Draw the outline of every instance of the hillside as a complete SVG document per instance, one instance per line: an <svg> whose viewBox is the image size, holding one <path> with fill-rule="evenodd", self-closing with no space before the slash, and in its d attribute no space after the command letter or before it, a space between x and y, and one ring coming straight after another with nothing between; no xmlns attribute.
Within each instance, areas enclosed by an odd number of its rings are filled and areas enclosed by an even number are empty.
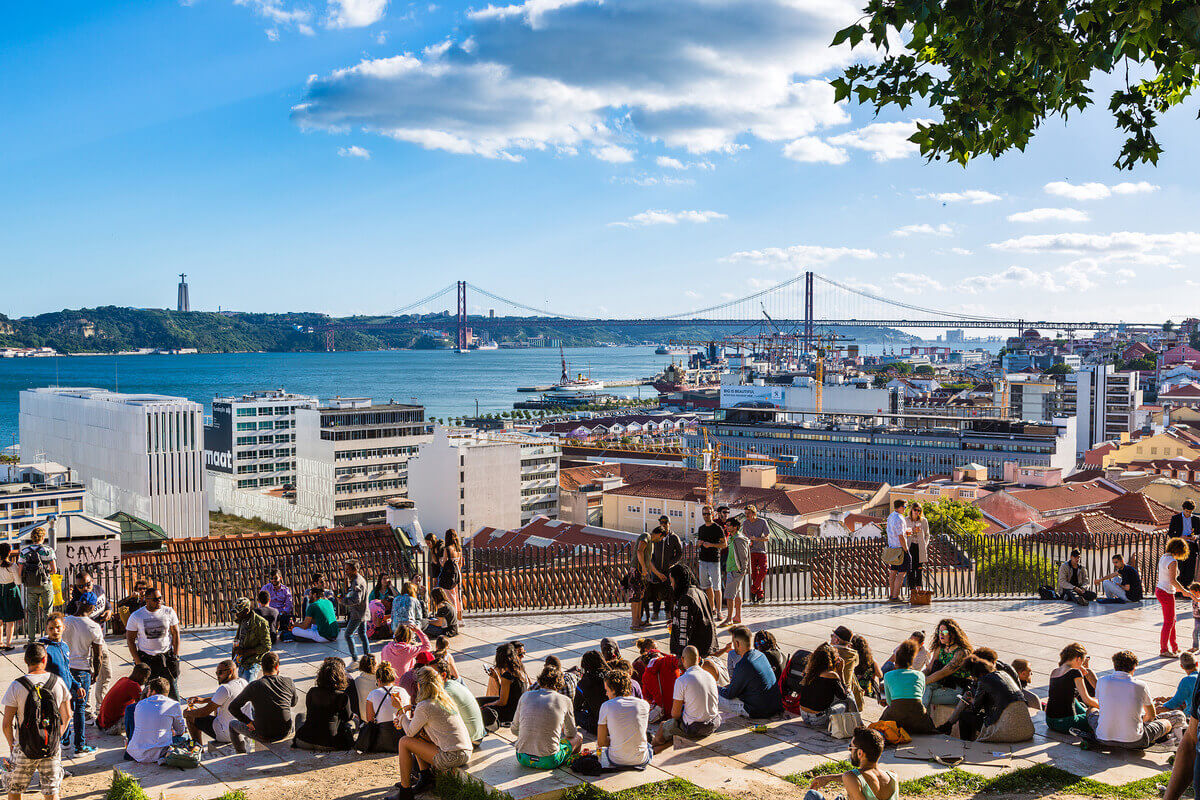
<svg viewBox="0 0 1200 800"><path fill-rule="evenodd" d="M50 347L68 353L194 348L202 352L231 352L254 351L291 352L322 350L326 346L322 326L367 325L362 331L338 327L333 335L336 350L371 350L395 348L433 349L451 346L455 330L455 318L444 314L421 319L380 317L331 318L317 313L262 314L237 312L186 312L106 306L92 309L65 310L17 320L0 315L0 347ZM498 341L522 342L539 336L562 340L568 347L608 342L624 344L678 340L718 339L735 331L722 326L692 327L671 323L659 325L584 325L557 323L553 319L473 317L468 321L477 335L489 335ZM906 343L917 339L893 329L871 328L842 331L863 343ZM397 321L411 323L397 328L378 328Z"/></svg>

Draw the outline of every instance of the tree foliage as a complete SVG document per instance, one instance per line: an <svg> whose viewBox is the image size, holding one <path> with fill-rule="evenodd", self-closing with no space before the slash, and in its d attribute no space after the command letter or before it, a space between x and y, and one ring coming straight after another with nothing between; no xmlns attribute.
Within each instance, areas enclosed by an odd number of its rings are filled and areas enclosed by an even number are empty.
<svg viewBox="0 0 1200 800"><path fill-rule="evenodd" d="M1073 373L1074 369L1067 364L1061 362L1053 365L1045 371L1045 374L1050 375L1065 375Z"/></svg>
<svg viewBox="0 0 1200 800"><path fill-rule="evenodd" d="M1139 163L1156 163L1163 148L1153 134L1160 115L1190 96L1200 75L1200 5L1188 0L869 0L862 20L838 32L832 44L871 45L883 56L877 62L853 64L833 83L838 101L852 97L879 110L893 105L901 109L920 101L941 112L942 120L921 122L911 139L928 160L966 161L982 155L997 157L1013 148L1023 151L1037 129L1051 117L1068 117L1094 104L1092 82L1100 74L1111 74L1124 84L1110 94L1108 109L1127 138L1114 164L1127 170Z"/></svg>

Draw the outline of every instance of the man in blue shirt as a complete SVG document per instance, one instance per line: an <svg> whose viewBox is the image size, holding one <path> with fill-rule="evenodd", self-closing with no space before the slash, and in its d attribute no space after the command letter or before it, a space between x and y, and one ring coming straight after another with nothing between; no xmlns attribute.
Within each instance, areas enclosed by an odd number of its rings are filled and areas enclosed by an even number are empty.
<svg viewBox="0 0 1200 800"><path fill-rule="evenodd" d="M1197 671L1197 659L1191 652L1183 652L1179 658L1179 664L1185 673L1178 686L1175 694L1170 698L1162 697L1154 698L1159 711L1166 710L1181 710L1190 715L1193 711L1193 696L1195 691L1197 680L1200 675Z"/></svg>
<svg viewBox="0 0 1200 800"><path fill-rule="evenodd" d="M782 713L782 698L774 672L765 654L752 647L752 635L749 629L743 626L737 626L731 630L733 648L739 658L730 676L729 684L718 689L719 710L728 714L745 716L751 718L769 718Z"/></svg>

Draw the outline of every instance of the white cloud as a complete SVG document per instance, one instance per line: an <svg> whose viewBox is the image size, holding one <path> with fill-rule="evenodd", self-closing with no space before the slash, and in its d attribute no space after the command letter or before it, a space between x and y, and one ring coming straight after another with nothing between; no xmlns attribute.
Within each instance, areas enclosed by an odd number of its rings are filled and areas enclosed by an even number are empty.
<svg viewBox="0 0 1200 800"><path fill-rule="evenodd" d="M1075 184L1065 181L1057 181L1045 184L1044 191L1049 194L1066 197L1076 200L1090 200L1105 199L1114 195L1127 195L1149 193L1156 191L1161 187L1144 181L1136 182L1124 182L1111 185L1095 182Z"/></svg>
<svg viewBox="0 0 1200 800"><path fill-rule="evenodd" d="M971 250L959 247L953 247L948 250L952 254L962 256L969 256L974 254Z"/></svg>
<svg viewBox="0 0 1200 800"><path fill-rule="evenodd" d="M891 280L894 287L906 293L917 294L927 291L941 291L945 288L942 283L927 275L902 272L897 272Z"/></svg>
<svg viewBox="0 0 1200 800"><path fill-rule="evenodd" d="M278 41L280 37L279 33L277 29L272 28L266 30L265 33L268 39L273 42Z"/></svg>
<svg viewBox="0 0 1200 800"><path fill-rule="evenodd" d="M380 20L386 12L388 0L329 0L329 12L326 23L327 27L334 28L355 28L369 26Z"/></svg>
<svg viewBox="0 0 1200 800"><path fill-rule="evenodd" d="M370 60L311 79L292 116L301 127L328 130L363 129L433 149L518 160L524 152L573 147L591 150L613 144L619 129L623 137L638 136L693 153L734 152L747 146L746 138L785 143L850 120L824 76L851 61L847 47L828 48L829 32L858 16L855 0L676 0L628 0L616 4L589 0L532 0L519 4L488 7L470 14L470 39L453 40L442 50ZM851 135L855 146L889 159L898 147L872 125Z"/></svg>
<svg viewBox="0 0 1200 800"><path fill-rule="evenodd" d="M684 291L684 295L689 298L696 299L701 297L700 293L690 289Z"/></svg>
<svg viewBox="0 0 1200 800"><path fill-rule="evenodd" d="M1000 250L1036 253L1078 253L1145 255L1146 251L1154 250L1171 255L1200 252L1200 232L1181 232L1158 234L1122 231L1105 234L1067 233L1028 235L990 244L992 248Z"/></svg>
<svg viewBox="0 0 1200 800"><path fill-rule="evenodd" d="M802 245L797 245L783 248L767 248L735 252L721 259L726 262L746 262L776 268L802 267L817 264L825 264L843 259L870 260L879 258L879 254L869 249Z"/></svg>
<svg viewBox="0 0 1200 800"><path fill-rule="evenodd" d="M916 130L917 122L925 123L931 120L915 120L907 122L895 122L873 123L856 130L830 137L828 142L839 147L846 147L858 149L871 153L873 160L880 162L907 157L919 153L919 146L907 140Z"/></svg>
<svg viewBox="0 0 1200 800"><path fill-rule="evenodd" d="M1005 286L1014 286L1023 288L1038 289L1049 292L1061 292L1064 288L1054 280L1053 276L1045 272L1036 272L1028 268L1019 266L1012 266L1000 272L988 275L980 275L967 278L959 282L957 289L974 295L984 291L992 291Z"/></svg>
<svg viewBox="0 0 1200 800"><path fill-rule="evenodd" d="M1008 221L1022 223L1062 222L1073 223L1081 223L1089 221L1090 217L1086 212L1072 208L1037 208L1026 211L1014 213L1007 217Z"/></svg>
<svg viewBox="0 0 1200 800"><path fill-rule="evenodd" d="M619 176L612 179L613 183L622 183L646 187L653 186L695 185L695 180L688 178L682 178L673 176L641 174L632 176Z"/></svg>
<svg viewBox="0 0 1200 800"><path fill-rule="evenodd" d="M1002 200L1001 196L987 191L979 190L967 190L959 192L932 193L919 195L920 198L933 200L945 203L955 203L964 202L974 205L985 204Z"/></svg>
<svg viewBox="0 0 1200 800"><path fill-rule="evenodd" d="M902 226L892 231L891 235L898 237L908 237L914 235L930 235L943 237L952 235L953 229L948 224L940 224L936 226L925 223Z"/></svg>
<svg viewBox="0 0 1200 800"><path fill-rule="evenodd" d="M356 158L369 160L371 156L370 152L364 148L356 145L352 145L348 147L340 147L337 152L339 156Z"/></svg>
<svg viewBox="0 0 1200 800"><path fill-rule="evenodd" d="M660 156L656 158L656 164L660 167L665 169L686 170L695 168L705 170L711 170L715 168L712 162L705 160L685 162L673 157L665 156Z"/></svg>
<svg viewBox="0 0 1200 800"><path fill-rule="evenodd" d="M715 220L726 219L727 215L713 211L697 211L691 210L674 212L662 210L647 210L647 211L636 214L624 221L609 223L610 226L631 228L658 225L674 225L681 222L696 223L705 223Z"/></svg>
<svg viewBox="0 0 1200 800"><path fill-rule="evenodd" d="M626 148L615 145L605 145L594 150L593 153L599 160L611 163L629 163L634 160L634 156L633 152Z"/></svg>
<svg viewBox="0 0 1200 800"><path fill-rule="evenodd" d="M831 145L817 137L808 136L799 138L788 143L783 148L783 155L787 158L800 162L813 163L844 164L849 160L849 156L845 149Z"/></svg>
<svg viewBox="0 0 1200 800"><path fill-rule="evenodd" d="M256 14L278 27L292 28L306 35L311 35L315 32L312 27L313 15L311 10L303 7L289 7L281 0L234 0L235 5L243 6L250 9ZM268 37L274 40L278 37L278 31L276 27L272 37L272 31L268 31Z"/></svg>

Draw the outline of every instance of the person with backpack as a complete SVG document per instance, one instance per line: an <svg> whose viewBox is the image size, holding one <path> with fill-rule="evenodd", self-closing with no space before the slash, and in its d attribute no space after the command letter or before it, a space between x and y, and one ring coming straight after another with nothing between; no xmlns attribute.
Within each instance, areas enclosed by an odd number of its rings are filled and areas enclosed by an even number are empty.
<svg viewBox="0 0 1200 800"><path fill-rule="evenodd" d="M68 689L61 679L46 670L47 654L43 645L33 643L25 647L24 660L29 672L10 684L3 697L4 712L3 723L4 735L13 759L8 775L9 797L20 797L30 783L34 773L38 773L42 795L49 800L58 799L63 773L61 755L61 736L72 717Z"/></svg>
<svg viewBox="0 0 1200 800"><path fill-rule="evenodd" d="M57 565L54 551L46 542L46 528L37 525L30 533L30 544L21 549L18 561L21 579L25 592L25 630L32 644L35 640L38 633L44 630L47 616L52 610L54 599L54 592L51 576L57 572Z"/></svg>

